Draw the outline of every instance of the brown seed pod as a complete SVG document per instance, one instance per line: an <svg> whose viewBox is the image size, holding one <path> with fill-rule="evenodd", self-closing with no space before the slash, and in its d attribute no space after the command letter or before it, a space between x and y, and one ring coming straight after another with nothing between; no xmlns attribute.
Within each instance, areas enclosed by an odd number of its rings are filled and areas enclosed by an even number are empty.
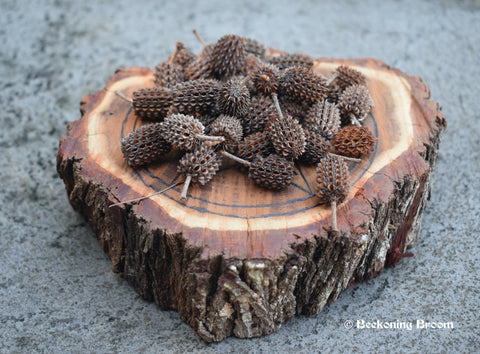
<svg viewBox="0 0 480 354"><path fill-rule="evenodd" d="M244 85L242 81L237 79L231 79L225 83L221 86L218 92L217 101L217 107L219 111L227 115L238 117L244 116L248 110L250 103L250 94L248 88Z"/></svg>
<svg viewBox="0 0 480 354"><path fill-rule="evenodd" d="M245 38L231 34L222 37L215 43L210 60L211 62L212 73L215 78L220 79L238 74L240 74L246 54L245 47L246 49Z"/></svg>
<svg viewBox="0 0 480 354"><path fill-rule="evenodd" d="M276 115L275 107L270 99L266 97L262 96L256 96L252 98L251 103L246 114L242 120L244 135L248 135L265 130L269 123L273 121Z"/></svg>
<svg viewBox="0 0 480 354"><path fill-rule="evenodd" d="M278 190L284 189L290 185L293 179L294 172L294 168L292 163L286 159L274 154L265 157L258 155L251 163L249 170L248 177L252 179L257 184L262 187L269 189Z"/></svg>
<svg viewBox="0 0 480 354"><path fill-rule="evenodd" d="M155 67L153 72L154 78L154 82L156 86L170 88L185 81L185 79L182 67L176 64L172 64L165 62L161 62Z"/></svg>
<svg viewBox="0 0 480 354"><path fill-rule="evenodd" d="M315 132L322 135L326 138L329 139L333 138L333 135L340 127L341 120L339 111L336 104L330 102L326 100L320 100L311 106L303 122L303 127L307 129Z"/></svg>
<svg viewBox="0 0 480 354"><path fill-rule="evenodd" d="M331 84L337 87L339 91L343 91L345 89L349 86L356 85L361 85L366 86L366 77L360 72L345 65L340 65L342 66L337 67L333 75L335 78Z"/></svg>
<svg viewBox="0 0 480 354"><path fill-rule="evenodd" d="M326 139L320 134L317 133L317 132L305 129L306 144L304 153L301 155L300 159L304 162L310 165L316 164L330 152L332 148L330 141Z"/></svg>
<svg viewBox="0 0 480 354"><path fill-rule="evenodd" d="M273 146L269 137L267 131L262 131L246 136L241 142L239 146L238 153L239 157L248 161L252 161L255 157L260 156L265 156L273 152Z"/></svg>
<svg viewBox="0 0 480 354"><path fill-rule="evenodd" d="M184 76L186 81L192 80L207 79L211 78L211 65L210 61L206 58L198 57L187 64L184 70Z"/></svg>
<svg viewBox="0 0 480 354"><path fill-rule="evenodd" d="M181 114L175 114L167 117L164 120L161 124L160 129L161 135L171 144L178 149L190 151L193 150L198 141L198 136L202 136L204 132L204 127L201 122L192 116Z"/></svg>
<svg viewBox="0 0 480 354"><path fill-rule="evenodd" d="M280 107L285 114L290 115L294 118L301 122L303 121L307 113L310 108L310 105L306 104L305 102L293 100L285 99L283 99L283 100L279 102L280 106Z"/></svg>
<svg viewBox="0 0 480 354"><path fill-rule="evenodd" d="M210 181L219 169L221 162L221 158L212 147L210 147L203 145L199 145L193 152L187 153L181 158L179 162L178 171L186 177L180 199L186 199L188 189L190 182L198 184L204 185Z"/></svg>
<svg viewBox="0 0 480 354"><path fill-rule="evenodd" d="M299 122L295 119L288 115L284 116L278 115L269 128L269 132L270 138L277 154L288 159L296 159L304 153L306 143L304 131Z"/></svg>
<svg viewBox="0 0 480 354"><path fill-rule="evenodd" d="M172 102L172 98L170 90L164 87L156 87L152 88L139 89L133 93L132 104L135 114L144 119L161 121L166 116Z"/></svg>
<svg viewBox="0 0 480 354"><path fill-rule="evenodd" d="M328 89L326 85L326 80L314 71L305 67L291 67L284 70L280 83L280 91L287 99L303 101L309 104L313 104L317 101L326 97Z"/></svg>
<svg viewBox="0 0 480 354"><path fill-rule="evenodd" d="M307 55L298 53L292 54L283 54L279 56L273 57L269 59L269 63L275 65L280 69L284 69L296 66L299 67L312 68L314 63L311 57Z"/></svg>
<svg viewBox="0 0 480 354"><path fill-rule="evenodd" d="M266 47L260 42L254 39L249 38L245 38L245 51L250 54L252 54L261 59L264 59L266 51Z"/></svg>
<svg viewBox="0 0 480 354"><path fill-rule="evenodd" d="M226 139L220 146L225 150L231 152L235 152L242 138L243 134L242 126L240 122L237 118L230 116L222 114L211 124L210 130L210 134L214 136L222 136Z"/></svg>
<svg viewBox="0 0 480 354"><path fill-rule="evenodd" d="M341 114L343 124L347 124L350 122L357 124L363 120L373 107L373 100L367 87L360 85L354 85L346 88L340 97L337 105Z"/></svg>
<svg viewBox="0 0 480 354"><path fill-rule="evenodd" d="M346 126L334 134L333 144L335 153L349 157L357 158L363 155L367 155L373 151L375 145L376 139L371 131L367 127L351 126Z"/></svg>
<svg viewBox="0 0 480 354"><path fill-rule="evenodd" d="M176 48L177 51L173 59L172 64L177 65L179 65L184 71L188 64L189 64L196 59L196 55L190 50L182 43L177 41Z"/></svg>
<svg viewBox="0 0 480 354"><path fill-rule="evenodd" d="M248 53L247 53L244 60L240 71L242 75L249 75L257 70L262 64L262 62L260 58L252 54Z"/></svg>
<svg viewBox="0 0 480 354"><path fill-rule="evenodd" d="M320 202L325 203L329 203L332 201L339 203L343 202L347 197L349 190L349 181L348 183L349 176L348 167L343 158L331 155L327 155L318 162L316 170L316 178L317 186L316 195L320 198Z"/></svg>
<svg viewBox="0 0 480 354"><path fill-rule="evenodd" d="M172 150L172 146L163 137L160 131L161 123L151 123L140 127L133 131L128 135L122 138L121 143L121 150L128 164L132 167L138 167L149 164L159 159Z"/></svg>
<svg viewBox="0 0 480 354"><path fill-rule="evenodd" d="M268 96L278 91L281 76L279 70L276 66L269 64L265 64L261 66L256 70L252 74L252 81L255 88L257 92L263 95Z"/></svg>
<svg viewBox="0 0 480 354"><path fill-rule="evenodd" d="M178 112L186 114L210 114L216 110L216 101L218 94L218 83L214 80L203 80L199 79L199 80L186 81L185 83L174 86L171 90L172 100L172 105L176 108Z"/></svg>
<svg viewBox="0 0 480 354"><path fill-rule="evenodd" d="M316 177L317 187L316 196L319 197L321 203L330 203L332 210L332 229L337 232L336 211L336 206L341 203L347 198L350 186L348 181L349 175L348 168L343 158L331 155L327 155L318 162L316 170Z"/></svg>

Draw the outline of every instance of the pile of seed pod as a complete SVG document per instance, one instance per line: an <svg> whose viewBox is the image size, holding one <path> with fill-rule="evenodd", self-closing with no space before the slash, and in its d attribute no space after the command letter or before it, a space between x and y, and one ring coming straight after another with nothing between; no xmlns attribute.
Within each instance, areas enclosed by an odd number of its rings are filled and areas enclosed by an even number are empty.
<svg viewBox="0 0 480 354"><path fill-rule="evenodd" d="M203 44L203 50L197 56L181 43L177 43L175 50L168 60L157 65L154 70L155 86L135 91L131 100L134 113L146 123L122 139L121 150L128 164L136 169L159 160L173 149L185 152L179 161L178 170L186 177L180 199L186 199L190 183L204 185L212 179L222 163L222 158L231 159L246 167L240 170L247 172L252 181L262 187L277 190L287 188L293 179L295 161L316 166L317 176L317 195L321 203L329 203L334 207L345 199L349 190L347 158L362 158L372 152L376 140L374 134L361 124L373 107L373 102L366 84L366 78L358 71L344 65L338 67L330 77L326 77L313 70L314 60L305 54L285 54L268 57L266 47L256 40L235 35L225 35L213 44L207 44L196 34ZM332 228L336 231L336 215L333 209Z"/></svg>

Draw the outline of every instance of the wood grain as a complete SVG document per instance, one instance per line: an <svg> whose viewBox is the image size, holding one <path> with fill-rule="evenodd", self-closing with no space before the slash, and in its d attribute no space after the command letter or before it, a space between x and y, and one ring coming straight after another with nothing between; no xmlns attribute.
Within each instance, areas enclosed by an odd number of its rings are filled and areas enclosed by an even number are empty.
<svg viewBox="0 0 480 354"><path fill-rule="evenodd" d="M330 226L331 209L319 204L314 195L315 168L296 163L293 184L282 192L265 190L255 185L236 166L226 164L207 186L191 186L187 202L180 201L181 185L137 204L107 207L114 203L147 195L182 180L177 171L178 156L169 155L162 161L146 168L133 170L125 163L120 150L120 139L143 123L133 112L130 105L113 93L117 90L130 97L136 89L153 86L153 72L144 68L131 68L118 70L103 90L83 98L81 119L69 125L66 139L62 138L57 158L57 169L64 181L71 203L92 225L104 249L111 257L114 271L119 272L146 298L153 300L162 308L174 308L207 341L219 341L227 336L252 337L272 332L296 313L313 314L338 297L348 285L379 274L385 265L395 266L418 236L424 207L431 188L432 172L436 163L440 136L447 124L436 103L429 100L429 89L419 78L409 76L374 59L345 60L322 58L315 60L314 70L329 76L339 64L347 64L366 75L375 106L363 123L378 137L374 152L360 163L350 164L352 187L347 201L337 208L339 235L331 236L324 230ZM279 53L272 49L270 56Z"/></svg>

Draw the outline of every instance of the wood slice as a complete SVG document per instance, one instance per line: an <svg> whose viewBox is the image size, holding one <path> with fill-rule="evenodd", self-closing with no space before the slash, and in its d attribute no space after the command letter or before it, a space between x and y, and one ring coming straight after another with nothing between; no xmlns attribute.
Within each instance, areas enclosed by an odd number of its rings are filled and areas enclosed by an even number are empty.
<svg viewBox="0 0 480 354"><path fill-rule="evenodd" d="M220 341L228 336L253 337L271 333L296 314L314 314L336 299L344 289L355 283L378 275L384 267L396 265L419 235L422 214L431 189L432 173L436 163L441 134L447 124L437 104L429 100L429 88L417 77L411 77L374 59L343 60L322 58L315 60L314 70L329 76L341 64L349 65L366 75L375 106L363 123L378 137L374 152L360 163L350 164L352 187L347 201L337 208L339 234L333 235L326 231L331 222L331 208L319 204L313 193L315 182L315 168L296 163L294 182L286 191L275 192L259 188L234 166L225 166L207 186L191 186L187 202L179 201L181 185L138 203L108 207L117 202L144 196L164 188L182 179L177 170L178 157L171 156L147 168L133 169L127 165L120 151L120 139L143 123L133 112L130 104L113 93L117 90L130 97L136 89L153 86L153 73L147 68L128 68L117 71L103 90L84 98L81 104L82 118L68 125L66 138L61 138L56 170L64 181L70 202L91 224L103 249L111 258L114 272L120 272L144 298L155 301L161 309L176 309L206 342Z"/></svg>

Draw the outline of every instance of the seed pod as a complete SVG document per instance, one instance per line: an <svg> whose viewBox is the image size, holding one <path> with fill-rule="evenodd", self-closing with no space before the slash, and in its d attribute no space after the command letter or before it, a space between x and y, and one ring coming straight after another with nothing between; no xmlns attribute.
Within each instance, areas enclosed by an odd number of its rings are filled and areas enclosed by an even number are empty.
<svg viewBox="0 0 480 354"><path fill-rule="evenodd" d="M239 146L238 153L239 157L248 161L251 161L258 156L265 156L273 152L273 146L269 137L267 131L262 131L250 135L245 137Z"/></svg>
<svg viewBox="0 0 480 354"><path fill-rule="evenodd" d="M312 58L307 55L298 53L292 54L284 54L279 56L273 57L269 59L269 63L275 65L280 69L284 69L296 66L299 67L304 67L309 69L314 65Z"/></svg>
<svg viewBox="0 0 480 354"><path fill-rule="evenodd" d="M246 54L245 47L246 49L245 38L232 34L230 35L226 35L220 38L213 47L211 58L211 63L212 73L215 78L220 79L238 74L240 74Z"/></svg>
<svg viewBox="0 0 480 354"><path fill-rule="evenodd" d="M132 167L138 167L152 163L162 157L169 152L172 148L171 144L164 139L161 133L161 123L151 123L140 127L133 131L128 135L122 138L121 143L121 150L128 164Z"/></svg>
<svg viewBox="0 0 480 354"><path fill-rule="evenodd" d="M317 164L316 173L316 177L317 187L316 196L319 197L321 203L330 203L332 210L332 229L337 232L336 211L336 206L341 203L347 198L349 190L349 177L348 168L343 158L331 155L327 155Z"/></svg>
<svg viewBox="0 0 480 354"><path fill-rule="evenodd" d="M291 116L301 122L303 121L310 107L311 106L305 103L305 102L293 100L285 99L283 99L283 100L278 103L280 103L280 107L285 114Z"/></svg>
<svg viewBox="0 0 480 354"><path fill-rule="evenodd" d="M198 184L204 185L210 181L219 169L221 161L220 157L212 147L208 147L204 145L199 145L193 152L187 153L180 159L178 169L179 172L186 176L183 189L180 198L182 199L186 199L188 189L190 182Z"/></svg>
<svg viewBox="0 0 480 354"><path fill-rule="evenodd" d="M366 155L372 152L375 145L376 139L370 130L366 127L350 126L346 126L334 134L333 144L335 151L335 153L349 157L357 158L362 155Z"/></svg>
<svg viewBox="0 0 480 354"><path fill-rule="evenodd" d="M155 87L153 88L139 89L133 93L132 105L135 113L137 116L144 119L161 121L166 115L172 102L172 98L169 89L162 87Z"/></svg>
<svg viewBox="0 0 480 354"><path fill-rule="evenodd" d="M340 128L341 119L340 118L340 113L336 105L326 100L320 100L311 106L303 122L303 127L307 129L315 132L324 136L325 138L330 139L332 138L334 133Z"/></svg>
<svg viewBox="0 0 480 354"><path fill-rule="evenodd" d="M316 194L322 203L329 203L333 200L339 203L343 202L347 197L349 190L349 185L348 181L349 177L348 166L341 157L330 155L328 155L321 159L317 165L316 172L316 176L317 187Z"/></svg>
<svg viewBox="0 0 480 354"><path fill-rule="evenodd" d="M335 79L333 80L332 84L337 87L339 91L343 91L345 89L349 86L356 85L361 85L366 86L366 77L360 72L345 65L340 65L342 66L337 67L333 75L335 75Z"/></svg>
<svg viewBox="0 0 480 354"><path fill-rule="evenodd" d="M243 62L240 72L243 75L249 75L257 70L262 64L262 63L261 59L253 54L247 53Z"/></svg>
<svg viewBox="0 0 480 354"><path fill-rule="evenodd" d="M190 50L182 43L181 42L177 42L176 47L177 47L177 51L174 58L173 59L172 64L179 65L184 71L188 64L189 64L196 59L196 55Z"/></svg>
<svg viewBox="0 0 480 354"><path fill-rule="evenodd" d="M354 85L346 88L343 92L339 99L338 105L341 115L343 124L347 124L351 121L354 122L363 120L373 107L373 101L369 91L366 86L358 85Z"/></svg>
<svg viewBox="0 0 480 354"><path fill-rule="evenodd" d="M171 64L164 62L160 62L155 68L153 73L154 77L154 82L156 86L170 88L176 85L185 81L185 79L182 67L176 64Z"/></svg>
<svg viewBox="0 0 480 354"><path fill-rule="evenodd" d="M304 153L306 143L305 136L303 129L298 121L288 115L282 117L279 115L272 123L269 129L270 138L277 154L288 159L296 159Z"/></svg>
<svg viewBox="0 0 480 354"><path fill-rule="evenodd" d="M184 76L186 81L203 79L207 79L211 78L211 65L210 61L206 58L199 57L191 61L186 67L184 71Z"/></svg>
<svg viewBox="0 0 480 354"><path fill-rule="evenodd" d="M265 130L266 128L276 115L276 111L274 106L272 102L269 98L261 96L257 96L252 98L248 111L242 120L244 135L248 135Z"/></svg>
<svg viewBox="0 0 480 354"><path fill-rule="evenodd" d="M305 101L309 104L313 104L317 101L326 97L328 89L326 85L326 80L314 71L305 67L291 67L284 70L280 83L280 92L289 99L294 100Z"/></svg>
<svg viewBox="0 0 480 354"><path fill-rule="evenodd" d="M248 88L240 80L236 79L231 79L222 85L218 92L217 101L217 107L219 111L227 115L238 117L244 116L248 110L250 103L250 94Z"/></svg>
<svg viewBox="0 0 480 354"><path fill-rule="evenodd" d="M292 163L286 159L274 154L272 154L266 157L258 156L251 162L249 169L248 177L252 179L257 184L260 186L268 189L279 190L283 189L289 186L293 180L294 168Z"/></svg>
<svg viewBox="0 0 480 354"><path fill-rule="evenodd" d="M204 131L204 127L200 121L191 116L182 114L175 114L167 117L161 124L160 130L163 137L171 144L178 149L189 151L193 149L198 142L198 135L203 135Z"/></svg>
<svg viewBox="0 0 480 354"><path fill-rule="evenodd" d="M305 133L306 141L305 151L300 158L304 162L308 164L312 165L316 164L329 153L332 149L331 143L320 134L317 133L317 132L305 129Z"/></svg>
<svg viewBox="0 0 480 354"><path fill-rule="evenodd" d="M261 94L269 97L272 93L276 93L279 87L280 77L281 77L278 68L273 65L269 64L265 64L258 68L252 75L252 81L254 85L257 92Z"/></svg>
<svg viewBox="0 0 480 354"><path fill-rule="evenodd" d="M230 116L221 114L212 124L210 130L210 134L216 136L223 136L225 139L221 146L225 150L231 152L235 152L242 138L243 134L242 126L240 122L237 118Z"/></svg>
<svg viewBox="0 0 480 354"><path fill-rule="evenodd" d="M216 81L212 80L192 80L179 85L174 86L171 90L172 99L172 103L178 112L185 114L210 114L216 110L216 101L218 93L218 85Z"/></svg>
<svg viewBox="0 0 480 354"><path fill-rule="evenodd" d="M264 59L266 51L266 49L265 45L254 39L249 38L245 38L245 51L250 54L252 54L261 59Z"/></svg>

